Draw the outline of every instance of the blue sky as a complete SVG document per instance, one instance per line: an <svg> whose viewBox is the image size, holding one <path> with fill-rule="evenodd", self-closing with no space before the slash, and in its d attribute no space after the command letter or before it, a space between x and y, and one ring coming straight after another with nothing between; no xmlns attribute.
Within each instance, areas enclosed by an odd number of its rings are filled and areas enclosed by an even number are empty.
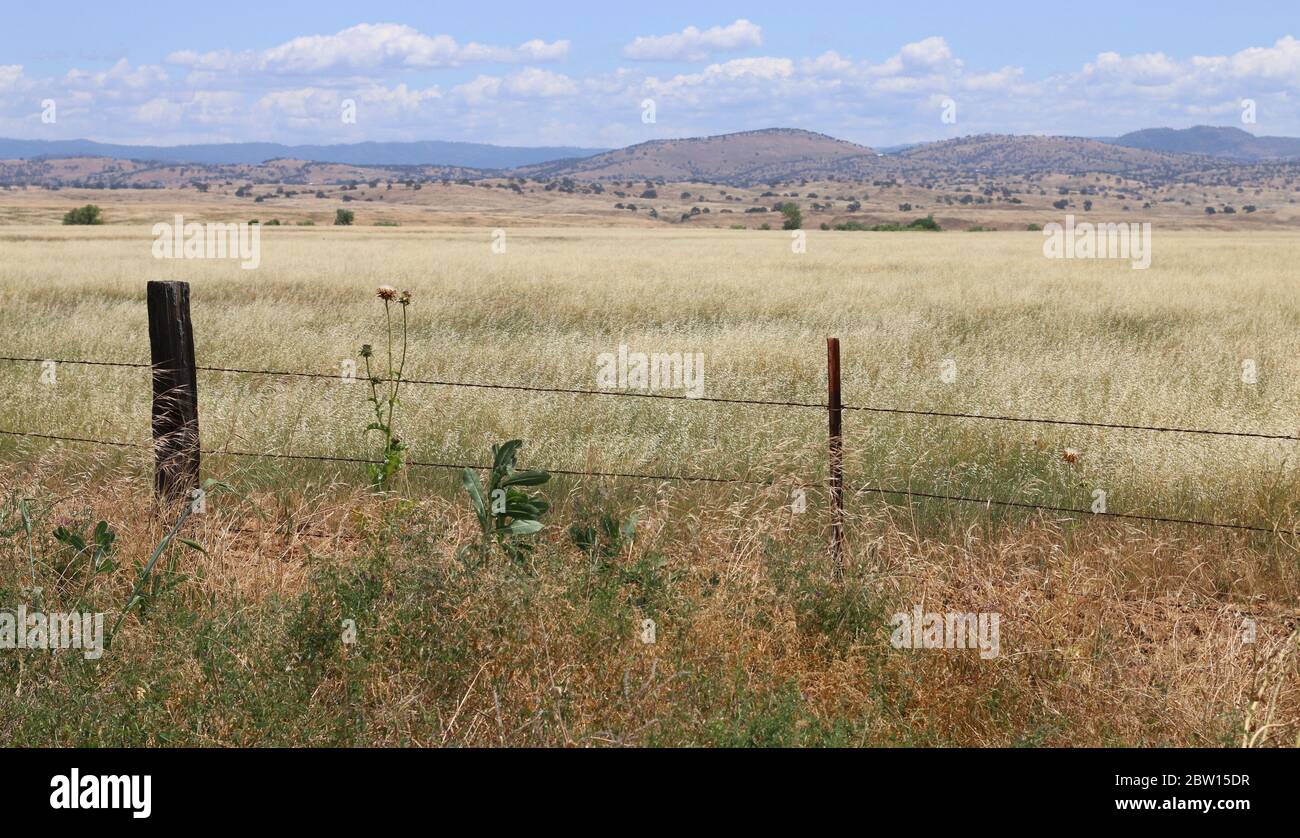
<svg viewBox="0 0 1300 838"><path fill-rule="evenodd" d="M645 3L267 3L260 6L173 3L8 5L0 35L0 136L149 143L267 140L293 143L371 140L448 139L526 145L616 146L648 139L783 126L807 128L873 146L988 132L1106 135L1157 125L1236 124L1258 134L1300 134L1300 16L1293 2L1013 3ZM1255 123L1242 123L1242 100L1254 101ZM647 99L654 102L654 120L645 119Z"/></svg>

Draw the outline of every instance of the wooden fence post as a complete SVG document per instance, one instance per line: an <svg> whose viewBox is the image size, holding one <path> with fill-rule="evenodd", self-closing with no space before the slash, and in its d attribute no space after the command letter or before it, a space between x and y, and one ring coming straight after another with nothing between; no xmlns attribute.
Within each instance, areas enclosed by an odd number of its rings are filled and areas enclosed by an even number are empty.
<svg viewBox="0 0 1300 838"><path fill-rule="evenodd" d="M200 455L195 354L190 312L188 283L175 281L149 281L147 285L148 316L153 377L152 428L155 453L155 490L158 497L170 503L188 497L199 486Z"/></svg>
<svg viewBox="0 0 1300 838"><path fill-rule="evenodd" d="M840 350L838 338L829 337L827 341L828 359L827 375L828 383L829 443L830 465L830 493L832 521L832 533L831 548L835 574L839 577L843 572L843 469L841 391L840 376Z"/></svg>

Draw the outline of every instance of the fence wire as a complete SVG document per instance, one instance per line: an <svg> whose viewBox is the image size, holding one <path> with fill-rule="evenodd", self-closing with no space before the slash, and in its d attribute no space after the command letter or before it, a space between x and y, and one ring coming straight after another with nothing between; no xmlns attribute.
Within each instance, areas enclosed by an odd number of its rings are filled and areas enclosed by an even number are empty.
<svg viewBox="0 0 1300 838"><path fill-rule="evenodd" d="M1015 508L1045 512L1244 531L1275 535L1298 536L1297 531L1258 525L1112 512L1095 512L1089 509L1057 506L999 499L922 492L908 488L895 488L869 485L845 486L845 492L905 496L912 498ZM565 469L534 466L556 475L669 482L727 484L772 486L778 479L762 480L696 475L676 475ZM377 461L355 457L246 451L226 449L200 449L202 455L372 465L382 465ZM149 449L153 447L151 443L136 443L0 429L0 435L124 448ZM492 466L481 464L409 460L406 465L416 468L441 469L459 471L463 469L488 470Z"/></svg>

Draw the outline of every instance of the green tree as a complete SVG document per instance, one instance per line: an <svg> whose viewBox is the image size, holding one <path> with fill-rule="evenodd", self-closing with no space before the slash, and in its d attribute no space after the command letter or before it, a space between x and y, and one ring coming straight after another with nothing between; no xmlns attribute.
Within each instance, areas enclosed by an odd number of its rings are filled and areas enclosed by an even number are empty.
<svg viewBox="0 0 1300 838"><path fill-rule="evenodd" d="M793 202L787 202L781 206L780 210L784 217L782 229L787 230L797 230L801 229L802 223L802 215L798 205Z"/></svg>
<svg viewBox="0 0 1300 838"><path fill-rule="evenodd" d="M349 226L353 224L355 215L352 211L343 209L337 209L334 224L336 226Z"/></svg>
<svg viewBox="0 0 1300 838"><path fill-rule="evenodd" d="M62 221L63 225L98 225L104 223L101 214L101 209L95 205L88 205L71 210L64 215Z"/></svg>

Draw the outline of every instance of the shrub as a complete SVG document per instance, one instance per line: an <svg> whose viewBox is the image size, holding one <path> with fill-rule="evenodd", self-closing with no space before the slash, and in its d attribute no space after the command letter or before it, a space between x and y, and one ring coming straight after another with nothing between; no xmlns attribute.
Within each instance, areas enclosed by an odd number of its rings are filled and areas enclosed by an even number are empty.
<svg viewBox="0 0 1300 838"><path fill-rule="evenodd" d="M342 209L337 209L334 224L336 226L349 226L353 224L355 217L353 211Z"/></svg>
<svg viewBox="0 0 1300 838"><path fill-rule="evenodd" d="M782 230L796 230L801 229L802 223L802 215L798 205L792 202L787 202L781 206L780 210L784 218L782 226Z"/></svg>
<svg viewBox="0 0 1300 838"><path fill-rule="evenodd" d="M64 215L62 221L63 225L99 225L104 223L101 214L101 209L95 205L87 205L71 210Z"/></svg>

